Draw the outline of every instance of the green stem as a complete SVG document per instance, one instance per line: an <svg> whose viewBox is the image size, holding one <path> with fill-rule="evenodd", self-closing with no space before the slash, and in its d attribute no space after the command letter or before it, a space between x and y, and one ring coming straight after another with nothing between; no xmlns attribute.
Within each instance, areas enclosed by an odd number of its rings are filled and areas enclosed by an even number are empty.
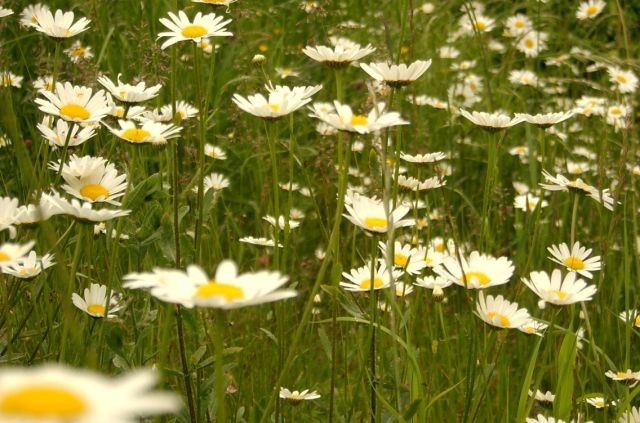
<svg viewBox="0 0 640 423"><path fill-rule="evenodd" d="M72 132L75 126L75 123L69 121L68 131L65 140L61 157L60 158L60 163L58 169L56 173L55 181L54 185L57 186L59 183L63 167L67 157L68 149L69 144Z"/></svg>
<svg viewBox="0 0 640 423"><path fill-rule="evenodd" d="M274 264L278 270L280 266L279 248L278 247L280 231L279 219L280 215L279 192L278 180L279 182L277 158L276 143L274 133L276 128L274 123L268 124L264 120L264 126L268 144L271 164L271 170L273 197L272 210L275 221L274 228L274 241L275 245L274 250ZM285 222L288 222L288 216L284 216Z"/></svg>
<svg viewBox="0 0 640 423"><path fill-rule="evenodd" d="M190 371L187 359L185 342L184 327L181 314L182 310L181 306L177 303L176 308L176 322L178 334L178 338L180 358L182 368L183 380L185 388L190 419L190 423L197 423L198 419L197 420L195 401L193 391Z"/></svg>
<svg viewBox="0 0 640 423"><path fill-rule="evenodd" d="M573 193L574 198L571 222L570 237L570 249L574 245L576 237L577 216L578 212L579 197L579 193Z"/></svg>
<svg viewBox="0 0 640 423"><path fill-rule="evenodd" d="M196 95L199 101L198 108L198 139L197 162L197 168L199 173L197 197L197 217L195 229L194 246L194 255L196 263L200 261L200 257L202 238L204 203L204 148L206 132L206 107L205 94L202 87L201 51L195 42L193 46Z"/></svg>
<svg viewBox="0 0 640 423"><path fill-rule="evenodd" d="M214 318L214 332L213 336L214 342L214 367L215 381L216 411L217 422L227 422L227 417L225 399L225 377L223 368L224 346L223 335L225 318L226 318L223 310L216 310Z"/></svg>

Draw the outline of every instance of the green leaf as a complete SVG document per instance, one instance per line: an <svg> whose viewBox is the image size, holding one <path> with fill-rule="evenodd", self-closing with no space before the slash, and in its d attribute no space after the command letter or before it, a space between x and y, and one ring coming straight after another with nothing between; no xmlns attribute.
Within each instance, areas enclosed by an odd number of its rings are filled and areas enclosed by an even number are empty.
<svg viewBox="0 0 640 423"><path fill-rule="evenodd" d="M554 416L565 421L569 421L573 405L574 380L573 373L576 363L577 350L576 345L576 335L572 332L567 332L563 340L558 357L558 376L556 390L556 395L554 403Z"/></svg>

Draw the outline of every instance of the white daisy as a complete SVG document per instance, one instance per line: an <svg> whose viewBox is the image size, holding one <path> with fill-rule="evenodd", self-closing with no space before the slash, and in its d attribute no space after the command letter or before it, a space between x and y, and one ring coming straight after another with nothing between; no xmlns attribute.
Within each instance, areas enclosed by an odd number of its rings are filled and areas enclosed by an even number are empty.
<svg viewBox="0 0 640 423"><path fill-rule="evenodd" d="M457 257L451 256L444 258L442 264L434 268L434 272L439 275L450 280L456 284L471 289L482 289L507 283L513 274L514 268L512 261L505 257L496 258L473 250L468 257L461 256L459 261Z"/></svg>
<svg viewBox="0 0 640 423"><path fill-rule="evenodd" d="M542 336L544 331L548 328L549 325L533 318L531 318L517 328L522 332L539 336Z"/></svg>
<svg viewBox="0 0 640 423"><path fill-rule="evenodd" d="M322 46L322 45L314 47L307 46L301 51L313 60L333 66L340 67L345 66L366 56L377 50L369 44L363 48L359 44L345 38L331 37L330 40L334 47Z"/></svg>
<svg viewBox="0 0 640 423"><path fill-rule="evenodd" d="M624 322L631 321L633 326L637 327L635 328L640 328L640 310L635 309L631 309L631 310L624 311L619 314L619 318Z"/></svg>
<svg viewBox="0 0 640 423"><path fill-rule="evenodd" d="M23 77L12 73L8 71L0 71L0 87L10 87L12 86L17 88L21 88L23 79Z"/></svg>
<svg viewBox="0 0 640 423"><path fill-rule="evenodd" d="M350 106L334 100L335 112L325 112L312 107L310 116L321 120L339 130L364 134L369 133L393 126L410 124L402 118L398 112L385 112L385 103L378 103L366 116L361 114L354 114Z"/></svg>
<svg viewBox="0 0 640 423"><path fill-rule="evenodd" d="M25 27L35 27L38 22L37 17L42 15L44 10L49 10L49 7L40 3L30 5L26 6L21 13L20 24Z"/></svg>
<svg viewBox="0 0 640 423"><path fill-rule="evenodd" d="M437 152L421 154L411 155L407 154L403 152L400 152L400 159L408 162L415 163L431 163L442 160L449 158L447 154L443 152Z"/></svg>
<svg viewBox="0 0 640 423"><path fill-rule="evenodd" d="M537 207L544 208L548 206L548 202L545 200L532 194L522 194L524 195L519 195L514 198L514 208L527 212L532 211Z"/></svg>
<svg viewBox="0 0 640 423"><path fill-rule="evenodd" d="M273 216L269 215L263 216L263 220L267 221L269 224L275 227L276 225L276 220ZM285 218L282 214L278 218L278 227L282 230L286 229L285 228L286 223ZM288 219L289 227L291 229L299 228L300 222L294 220Z"/></svg>
<svg viewBox="0 0 640 423"><path fill-rule="evenodd" d="M624 71L616 66L609 66L607 70L610 80L614 85L614 89L622 93L633 93L637 90L638 84L638 78L633 71Z"/></svg>
<svg viewBox="0 0 640 423"><path fill-rule="evenodd" d="M558 173L555 177L543 170L543 175L547 183L540 183L540 186L551 191L566 191L573 190L585 194L601 204L609 210L613 210L614 201L610 194L610 190L608 188L601 191L595 187L585 183L582 179L570 180Z"/></svg>
<svg viewBox="0 0 640 423"><path fill-rule="evenodd" d="M601 13L604 8L607 4L602 0L588 0L580 4L576 13L576 18L580 20L592 19Z"/></svg>
<svg viewBox="0 0 640 423"><path fill-rule="evenodd" d="M530 123L538 126L545 127L545 128L567 120L572 117L576 113L572 110L572 111L541 114L532 115L524 113L515 113L515 118L522 118L524 122Z"/></svg>
<svg viewBox="0 0 640 423"><path fill-rule="evenodd" d="M432 290L432 295L437 298L442 298L444 295L444 288L451 286L453 282L449 279L438 276L428 276L424 277L420 277L416 279L415 285Z"/></svg>
<svg viewBox="0 0 640 423"><path fill-rule="evenodd" d="M577 302L590 301L597 291L596 285L588 285L581 279L576 279L576 272L568 272L563 280L561 271L558 269L554 269L550 277L545 271L536 272L538 271L531 272L529 279L522 277L522 282L534 292L543 302L558 305L563 305L572 304Z"/></svg>
<svg viewBox="0 0 640 423"><path fill-rule="evenodd" d="M366 64L360 64L360 67L375 80L383 82L392 87L398 87L407 85L418 79L431 66L432 60L418 60L408 65L404 64L392 64L387 62L383 62Z"/></svg>
<svg viewBox="0 0 640 423"><path fill-rule="evenodd" d="M255 116L267 119L275 119L289 114L310 102L313 94L319 91L322 87L321 85L312 87L296 87L292 88L280 86L273 87L268 84L267 89L269 92L267 98L261 94L251 95L246 98L238 94L234 94L232 100L242 110Z"/></svg>
<svg viewBox="0 0 640 423"><path fill-rule="evenodd" d="M553 393L549 391L543 392L539 390L536 390L535 393L533 391L529 390L527 395L534 397L535 400L541 402L547 402L551 403L555 400L555 396Z"/></svg>
<svg viewBox="0 0 640 423"><path fill-rule="evenodd" d="M386 215L384 205L382 201L375 198L371 198L355 193L351 195L347 194L345 197L345 207L348 213L343 215L352 223L368 231L382 233L386 233L389 229L390 225L395 228L415 225L415 220L410 218L402 219L410 210L410 208L402 205L393 210L389 207L389 216Z"/></svg>
<svg viewBox="0 0 640 423"><path fill-rule="evenodd" d="M339 283L341 287L348 291L355 292L367 292L373 289L375 290L388 288L391 284L391 276L396 280L402 275L402 270L394 270L391 272L387 269L385 263L379 262L377 267L375 262L370 262L366 265L358 268L351 269L350 272L343 272L342 275L346 280Z"/></svg>
<svg viewBox="0 0 640 423"><path fill-rule="evenodd" d="M54 256L50 253L40 257L37 256L35 251L31 251L28 256L15 260L9 264L1 266L1 272L7 274L14 276L21 279L30 279L35 277L41 273L44 270L56 264L53 260Z"/></svg>
<svg viewBox="0 0 640 423"><path fill-rule="evenodd" d="M42 122L36 125L43 137L53 149L63 148L66 141L68 147L74 147L82 144L96 135L96 128L93 126L87 126L83 127L73 124L70 125L65 119L57 119L54 125L50 126L51 117L45 116ZM71 127L71 135L68 134Z"/></svg>
<svg viewBox="0 0 640 423"><path fill-rule="evenodd" d="M287 388L281 387L279 393L279 397L282 399L295 402L299 402L305 400L313 400L317 399L322 396L315 391L309 392L308 388L302 391L291 391Z"/></svg>
<svg viewBox="0 0 640 423"><path fill-rule="evenodd" d="M519 41L516 45L517 50L525 54L525 56L530 58L537 57L539 53L547 48L548 33L542 32L532 30L528 32L521 37Z"/></svg>
<svg viewBox="0 0 640 423"><path fill-rule="evenodd" d="M55 214L66 214L74 217L80 220L94 222L99 222L109 220L115 218L129 215L132 210L104 209L93 209L91 202L81 202L76 199L67 200L55 192L51 194L44 193L41 200L51 204L47 206L57 210Z"/></svg>
<svg viewBox="0 0 640 423"><path fill-rule="evenodd" d="M29 241L29 242L22 244L7 242L0 245L0 266L6 266L15 263L20 260L24 259L31 250L35 244L35 241Z"/></svg>
<svg viewBox="0 0 640 423"><path fill-rule="evenodd" d="M259 237L247 236L248 237L243 237L238 240L241 242L259 246L270 247L274 247L275 243L273 239L268 239L263 237ZM283 248L283 245L281 243L277 243L279 248Z"/></svg>
<svg viewBox="0 0 640 423"><path fill-rule="evenodd" d="M519 308L518 304L514 302L510 302L504 299L502 295L495 297L490 295L485 298L482 290L478 297L478 301L476 307L476 313L482 320L491 325L500 328L518 328L530 320L529 312L524 308Z"/></svg>
<svg viewBox="0 0 640 423"><path fill-rule="evenodd" d="M394 266L399 268L411 275L419 274L428 264L423 259L424 257L418 249L408 244L402 245L399 241L394 241L394 256L392 262ZM380 241L378 245L384 259L384 262L387 263L387 247L385 242Z"/></svg>
<svg viewBox="0 0 640 423"><path fill-rule="evenodd" d="M552 256L548 258L557 263L566 267L569 272L576 272L589 279L593 278L592 271L596 271L601 269L601 260L600 256L589 257L592 250L580 245L580 242L576 241L570 249L566 243L556 245L546 248Z"/></svg>
<svg viewBox="0 0 640 423"><path fill-rule="evenodd" d="M94 56L91 47L83 45L80 40L76 40L69 48L64 50L65 54L69 57L72 63L77 63L81 60L91 59Z"/></svg>
<svg viewBox="0 0 640 423"><path fill-rule="evenodd" d="M126 141L135 144L139 144L148 143L156 145L162 145L166 144L168 139L179 137L182 128L170 124L166 124L149 120L141 121L138 125L136 122L127 120L118 120L119 129L113 128L105 124L105 125L113 134Z"/></svg>
<svg viewBox="0 0 640 423"><path fill-rule="evenodd" d="M217 146L207 143L204 146L204 152L205 156L218 160L225 160L227 159L227 155L225 151L221 148Z"/></svg>
<svg viewBox="0 0 640 423"><path fill-rule="evenodd" d="M88 29L89 20L83 17L79 19L74 23L74 13L71 11L65 12L57 9L54 15L47 7L42 7L33 9L33 16L32 27L38 31L44 33L49 36L55 38L68 38L76 35Z"/></svg>
<svg viewBox="0 0 640 423"><path fill-rule="evenodd" d="M88 123L97 122L107 115L110 109L107 104L107 100L103 89L93 93L91 88L80 86L74 86L68 82L64 83L57 82L53 92L46 90L40 90L39 93L47 99L38 98L34 100L39 106L40 110L51 115L54 115L71 122Z"/></svg>
<svg viewBox="0 0 640 423"><path fill-rule="evenodd" d="M486 129L493 130L505 129L518 124L525 120L521 117L516 117L512 118L505 114L498 112L491 113L472 111L474 112L469 112L461 108L460 114L473 123Z"/></svg>
<svg viewBox="0 0 640 423"><path fill-rule="evenodd" d="M137 103L149 100L157 96L163 85L159 84L150 87L146 87L144 80L135 85L133 85L126 83L123 84L120 80L121 74L118 74L117 79L117 84L113 82L110 78L103 76L98 77L97 81L107 89L114 98L126 103Z"/></svg>
<svg viewBox="0 0 640 423"><path fill-rule="evenodd" d="M227 36L234 35L226 29L226 25L230 23L231 19L224 21L222 16L218 16L214 13L203 15L200 11L195 16L192 23L183 11L179 11L177 15L169 11L169 19L161 17L160 22L171 31L160 32L158 38L165 37L169 37L161 46L161 50L179 42L191 40L198 43L204 38Z"/></svg>
<svg viewBox="0 0 640 423"><path fill-rule="evenodd" d="M1 6L0 7L0 18L8 16L13 14L14 12L13 10L9 8L5 8Z"/></svg>
<svg viewBox="0 0 640 423"><path fill-rule="evenodd" d="M9 197L0 197L0 232L5 230L9 230L10 234L10 238L14 238L16 235L16 231L14 225L17 222L19 206L19 202L18 199Z"/></svg>
<svg viewBox="0 0 640 423"><path fill-rule="evenodd" d="M115 292L111 292L109 303L107 305L107 286L93 283L89 287L84 289L84 298L75 293L72 294L72 302L76 307L93 317L100 318L106 317L110 319L115 318L118 311L122 309L122 305L119 304L119 295ZM108 308L108 315L107 312L107 306Z"/></svg>

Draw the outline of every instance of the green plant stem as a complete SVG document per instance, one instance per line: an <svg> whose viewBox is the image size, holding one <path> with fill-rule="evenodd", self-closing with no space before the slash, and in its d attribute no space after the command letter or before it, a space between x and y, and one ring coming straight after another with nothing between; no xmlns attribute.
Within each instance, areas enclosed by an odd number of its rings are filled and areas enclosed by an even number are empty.
<svg viewBox="0 0 640 423"><path fill-rule="evenodd" d="M177 303L175 313L178 336L179 352L183 378L187 400L188 409L191 423L197 423L198 419L197 418L195 401L192 384L191 375L187 358L185 337L182 316L182 307Z"/></svg>
<svg viewBox="0 0 640 423"><path fill-rule="evenodd" d="M571 221L570 236L570 249L574 244L576 239L577 219L579 200L579 193L573 193L574 199L573 204Z"/></svg>
<svg viewBox="0 0 640 423"><path fill-rule="evenodd" d="M76 124L72 122L67 122L69 123L68 132L66 136L62 152L60 159L60 163L56 175L54 184L56 187L59 183L64 164L65 163L68 151L68 148L72 132Z"/></svg>
<svg viewBox="0 0 640 423"><path fill-rule="evenodd" d="M223 340L226 317L223 310L216 309L214 317L214 331L213 335L214 343L214 369L215 379L216 413L217 421L222 422L226 422L227 418L225 398L225 377L223 368L224 350L224 342Z"/></svg>
<svg viewBox="0 0 640 423"><path fill-rule="evenodd" d="M193 46L196 95L199 101L198 108L198 138L197 161L197 167L199 175L198 181L197 200L196 206L197 208L197 214L194 241L194 256L196 262L200 262L204 213L204 170L205 166L204 157L204 149L206 133L206 118L207 114L205 96L207 95L203 91L202 70L201 68L202 52L195 42Z"/></svg>
<svg viewBox="0 0 640 423"><path fill-rule="evenodd" d="M377 422L377 400L376 393L377 385L376 346L377 342L376 335L376 329L378 313L378 292L375 288L375 278L380 275L376 275L377 237L371 237L370 280L369 292L370 308L370 334L369 357L370 361L369 365L370 377L370 421L373 423Z"/></svg>
<svg viewBox="0 0 640 423"><path fill-rule="evenodd" d="M280 270L280 258L279 249L277 246L279 242L280 232L279 218L280 214L279 185L279 180L276 143L275 136L276 129L275 122L268 122L264 119L264 129L266 134L269 150L271 165L271 169L272 187L273 195L272 210L275 221L273 232L274 234L274 263L276 268ZM283 218L288 222L288 216Z"/></svg>

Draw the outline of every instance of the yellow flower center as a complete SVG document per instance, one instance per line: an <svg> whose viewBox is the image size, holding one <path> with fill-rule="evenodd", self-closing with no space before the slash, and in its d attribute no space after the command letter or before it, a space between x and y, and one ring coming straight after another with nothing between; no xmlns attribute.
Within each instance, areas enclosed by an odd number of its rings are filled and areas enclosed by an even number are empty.
<svg viewBox="0 0 640 423"><path fill-rule="evenodd" d="M528 39L524 40L524 45L528 48L532 48L535 46L535 42L533 39L529 38L526 38Z"/></svg>
<svg viewBox="0 0 640 423"><path fill-rule="evenodd" d="M87 312L91 314L94 314L104 316L106 312L106 307L105 309L104 305L98 304L92 304L87 307Z"/></svg>
<svg viewBox="0 0 640 423"><path fill-rule="evenodd" d="M75 393L60 387L43 385L37 385L18 388L17 390L8 392L0 402L0 411L2 415L8 416L10 420L17 419L23 419L31 421L33 419L52 421L57 421L61 420L68 421L75 420L81 417L87 410L87 405L85 401Z"/></svg>
<svg viewBox="0 0 640 423"><path fill-rule="evenodd" d="M230 284L218 283L212 280L206 284L199 286L196 292L196 297L207 299L215 297L220 297L229 302L235 300L241 300L245 298L243 288Z"/></svg>
<svg viewBox="0 0 640 423"><path fill-rule="evenodd" d="M638 327L640 327L640 314L638 314L635 319L634 321L634 325Z"/></svg>
<svg viewBox="0 0 640 423"><path fill-rule="evenodd" d="M475 24L477 30L482 31L486 29L488 25L487 24L486 22L482 21L477 21Z"/></svg>
<svg viewBox="0 0 640 423"><path fill-rule="evenodd" d="M0 261L6 261L11 259L11 257L7 254L3 252L0 252Z"/></svg>
<svg viewBox="0 0 640 423"><path fill-rule="evenodd" d="M371 287L371 280L369 277L368 279L364 279L359 285L360 289L370 289ZM383 284L383 280L377 277L373 279L374 288L378 288L382 287L384 283Z"/></svg>
<svg viewBox="0 0 640 423"><path fill-rule="evenodd" d="M605 401L603 400L595 400L593 403L594 406L599 407L604 407L605 405Z"/></svg>
<svg viewBox="0 0 640 423"><path fill-rule="evenodd" d="M579 258L574 256L569 256L571 257L568 257L562 262L569 267L574 270L581 270L585 268L585 265L582 259Z"/></svg>
<svg viewBox="0 0 640 423"><path fill-rule="evenodd" d="M568 293L564 291L560 290L552 290L548 291L548 294L555 294L558 298L558 299L562 301L563 299L564 301L568 294Z"/></svg>
<svg viewBox="0 0 640 423"><path fill-rule="evenodd" d="M487 311L487 317L492 320L496 317L500 318L499 319L499 323L501 327L509 327L511 323L509 319L506 315L493 311L489 311L488 313Z"/></svg>
<svg viewBox="0 0 640 423"><path fill-rule="evenodd" d="M592 16L598 13L599 12L599 8L597 6L593 5L592 5L587 8L586 12L588 16Z"/></svg>
<svg viewBox="0 0 640 423"><path fill-rule="evenodd" d="M526 333L531 334L535 333L535 328L531 327L525 327L523 328Z"/></svg>
<svg viewBox="0 0 640 423"><path fill-rule="evenodd" d="M18 272L18 274L21 276L28 276L33 275L38 273L38 269L34 266L30 267L21 268Z"/></svg>
<svg viewBox="0 0 640 423"><path fill-rule="evenodd" d="M86 50L87 49L81 46L79 46L77 47L72 48L71 53L73 56L80 57L85 55Z"/></svg>
<svg viewBox="0 0 640 423"><path fill-rule="evenodd" d="M269 50L269 46L268 45L263 43L264 44L260 44L258 48L260 52L267 52Z"/></svg>
<svg viewBox="0 0 640 423"><path fill-rule="evenodd" d="M368 119L366 116L362 115L352 115L351 119L350 120L350 124L354 126L364 126L368 124Z"/></svg>
<svg viewBox="0 0 640 423"><path fill-rule="evenodd" d="M435 251L441 253L443 253L445 251L445 247L444 243L437 243L434 247Z"/></svg>
<svg viewBox="0 0 640 423"><path fill-rule="evenodd" d="M109 191L105 187L100 184L87 184L80 189L80 194L85 197L87 197L94 201L101 197L105 198L109 196Z"/></svg>
<svg viewBox="0 0 640 423"><path fill-rule="evenodd" d="M184 37L189 38L198 38L203 36L207 34L208 30L204 27L200 25L189 25L182 29L181 33Z"/></svg>
<svg viewBox="0 0 640 423"><path fill-rule="evenodd" d="M515 22L514 26L517 28L524 28L525 24L524 21L520 20L519 20Z"/></svg>
<svg viewBox="0 0 640 423"><path fill-rule="evenodd" d="M150 137L151 133L143 129L135 128L130 128L123 131L121 137L131 142L142 142L146 140Z"/></svg>
<svg viewBox="0 0 640 423"><path fill-rule="evenodd" d="M63 106L59 109L60 114L66 117L73 119L85 120L90 117L90 112L84 107L78 104L70 103Z"/></svg>
<svg viewBox="0 0 640 423"><path fill-rule="evenodd" d="M479 285L483 286L489 284L491 280L485 273L472 271L465 273L464 277L461 277L460 280L464 285L466 279L466 283L470 283L475 280Z"/></svg>
<svg viewBox="0 0 640 423"><path fill-rule="evenodd" d="M405 255L398 253L397 252L394 256L394 265L402 267L406 267L409 262L409 258Z"/></svg>
<svg viewBox="0 0 640 423"><path fill-rule="evenodd" d="M618 116L623 114L622 109L618 107L612 107L609 113L612 115L616 115Z"/></svg>
<svg viewBox="0 0 640 423"><path fill-rule="evenodd" d="M625 378L626 376L626 372L620 372L620 371L616 373L616 376L619 378Z"/></svg>
<svg viewBox="0 0 640 423"><path fill-rule="evenodd" d="M225 2L225 0L204 0L204 3L211 4L221 4Z"/></svg>
<svg viewBox="0 0 640 423"><path fill-rule="evenodd" d="M627 78L623 75L619 75L621 74L617 75L616 75L615 79L622 84L627 83Z"/></svg>
<svg viewBox="0 0 640 423"><path fill-rule="evenodd" d="M432 264L433 262L433 261L430 257L426 256L425 256L423 260L424 262L428 264Z"/></svg>
<svg viewBox="0 0 640 423"><path fill-rule="evenodd" d="M378 217L366 217L363 221L364 225L369 228L376 229L374 228L385 229L387 228L387 220L386 218Z"/></svg>
<svg viewBox="0 0 640 423"><path fill-rule="evenodd" d="M268 106L271 110L274 113L278 113L280 108L280 105L276 103L274 104L268 104Z"/></svg>

